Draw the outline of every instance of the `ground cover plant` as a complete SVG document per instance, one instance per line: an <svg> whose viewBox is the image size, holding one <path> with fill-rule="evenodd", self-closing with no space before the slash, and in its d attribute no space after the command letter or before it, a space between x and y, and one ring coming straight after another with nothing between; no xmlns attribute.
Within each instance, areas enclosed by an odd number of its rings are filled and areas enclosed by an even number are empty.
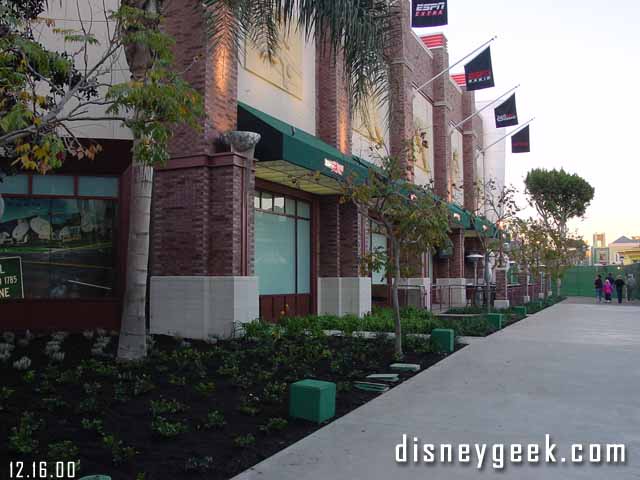
<svg viewBox="0 0 640 480"><path fill-rule="evenodd" d="M163 337L150 337L150 356L143 361L132 363L116 362L116 332L100 331L66 335L35 334L21 332L1 338L9 355L0 360L0 374L4 382L0 392L0 451L10 460L79 462L77 478L92 474L109 474L113 480L203 479L229 478L300 439L321 426L288 417L288 388L291 383L306 378L334 381L337 385L337 417L380 395L355 389L352 383L371 373L388 373L388 365L395 361L393 341L382 337L371 339L324 336L318 329L307 329L298 324L275 326L257 322L247 326L245 337L230 340L202 342ZM420 364L424 369L443 359L446 355L433 353L429 341L408 337L405 341L405 361ZM60 347L47 347L53 338ZM401 373L401 379L405 380L413 374ZM23 357L29 360L14 366Z"/></svg>
<svg viewBox="0 0 640 480"><path fill-rule="evenodd" d="M371 314L360 317L349 315L340 317L331 315L288 318L281 319L281 323L291 328L302 329L340 330L348 335L354 332L360 332L393 333L395 329L393 311L387 308L375 308ZM449 328L454 329L456 335L469 336L486 336L494 331L486 318L482 317L457 318L433 315L430 311L408 307L401 310L402 330L404 334L430 334L434 328Z"/></svg>

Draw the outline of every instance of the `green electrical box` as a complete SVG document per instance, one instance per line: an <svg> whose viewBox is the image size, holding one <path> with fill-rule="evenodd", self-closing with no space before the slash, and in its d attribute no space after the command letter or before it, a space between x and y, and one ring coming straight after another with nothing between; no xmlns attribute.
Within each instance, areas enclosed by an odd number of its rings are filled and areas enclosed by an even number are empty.
<svg viewBox="0 0 640 480"><path fill-rule="evenodd" d="M491 327L497 330L498 330L502 329L504 321L504 315L499 313L491 313L487 314L487 319Z"/></svg>
<svg viewBox="0 0 640 480"><path fill-rule="evenodd" d="M512 309L513 312L524 316L527 316L527 310L526 306L514 306Z"/></svg>
<svg viewBox="0 0 640 480"><path fill-rule="evenodd" d="M318 423L321 423L335 416L336 387L335 383L310 379L307 379L290 384L289 413L290 417L303 419Z"/></svg>
<svg viewBox="0 0 640 480"><path fill-rule="evenodd" d="M442 329L438 328L431 331L431 339L436 348L438 352L450 353L454 351L454 344L455 334L453 329Z"/></svg>

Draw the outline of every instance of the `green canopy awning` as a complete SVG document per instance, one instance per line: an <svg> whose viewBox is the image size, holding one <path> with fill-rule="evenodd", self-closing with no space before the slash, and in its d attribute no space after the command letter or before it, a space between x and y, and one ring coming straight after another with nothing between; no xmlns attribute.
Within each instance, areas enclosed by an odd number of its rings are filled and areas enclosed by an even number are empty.
<svg viewBox="0 0 640 480"><path fill-rule="evenodd" d="M254 131L260 134L262 138L256 147L255 156L258 161L256 165L256 177L291 186L317 194L334 194L340 191L339 182L349 177L364 178L368 177L368 165L364 161L342 153L337 149L314 136L287 123L238 101L238 130Z"/></svg>

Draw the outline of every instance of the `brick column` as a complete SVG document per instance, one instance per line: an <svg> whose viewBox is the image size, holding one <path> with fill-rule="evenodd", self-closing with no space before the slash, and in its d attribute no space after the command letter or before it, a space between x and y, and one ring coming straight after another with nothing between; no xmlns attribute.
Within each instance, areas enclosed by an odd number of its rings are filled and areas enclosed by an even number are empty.
<svg viewBox="0 0 640 480"><path fill-rule="evenodd" d="M443 75L432 83L433 87L434 101L433 109L434 153L434 189L436 194L447 200L451 198L449 190L449 167L451 155L451 137L449 133L450 126L449 123L452 107L447 98L447 83L450 81L447 75ZM448 67L449 63L446 40L443 47L432 49L433 56L434 72L439 72Z"/></svg>
<svg viewBox="0 0 640 480"><path fill-rule="evenodd" d="M258 317L258 281L254 276L253 203L255 177L253 160L231 153L219 141L220 135L237 127L237 62L235 52L221 47L213 48L206 31L206 17L201 3L195 0L168 3L164 28L176 40L174 48L176 69L185 72L184 78L203 96L205 116L202 130L196 131L183 126L176 129L170 143L171 159L165 167L156 169L152 212L150 322L152 333L177 334L193 338L206 338L210 335L228 336L233 334L237 324L253 320Z"/></svg>
<svg viewBox="0 0 640 480"><path fill-rule="evenodd" d="M317 85L323 88L317 88L316 107L316 135L325 142L334 146L344 154L351 154L351 123L350 100L347 94L347 81L345 77L341 52L333 54L328 42L323 43L318 39L316 43L316 79Z"/></svg>
<svg viewBox="0 0 640 480"><path fill-rule="evenodd" d="M525 268L524 271L518 273L518 279L519 283L524 289L523 303L528 303L531 301L531 297L529 294L529 274L528 269Z"/></svg>
<svg viewBox="0 0 640 480"><path fill-rule="evenodd" d="M320 233L319 248L319 277L340 277L340 211L339 198L336 196L323 196L320 201L319 216L319 229Z"/></svg>
<svg viewBox="0 0 640 480"><path fill-rule="evenodd" d="M509 308L508 292L507 269L503 267L498 267L495 269L496 275L496 299L494 305L496 309L500 309Z"/></svg>
<svg viewBox="0 0 640 480"><path fill-rule="evenodd" d="M320 250L318 288L318 314L324 314L343 315L348 314L363 315L371 310L371 282L369 277L361 277L359 271L360 259L366 245L366 224L362 221L355 205L350 203L341 204L338 196L322 197L320 204Z"/></svg>
<svg viewBox="0 0 640 480"><path fill-rule="evenodd" d="M464 197L464 207L468 210L473 211L477 211L476 196L476 166L475 157L478 144L478 134L475 129L473 119L468 121L462 126L463 132L463 175ZM475 93L465 91L462 98L463 110L463 117L466 118L475 112Z"/></svg>

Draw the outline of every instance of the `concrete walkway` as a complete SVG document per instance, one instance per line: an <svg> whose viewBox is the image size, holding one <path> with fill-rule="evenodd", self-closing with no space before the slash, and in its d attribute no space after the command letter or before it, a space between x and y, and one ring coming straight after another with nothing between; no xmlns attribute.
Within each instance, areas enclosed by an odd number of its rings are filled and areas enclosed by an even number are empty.
<svg viewBox="0 0 640 480"><path fill-rule="evenodd" d="M477 343L472 344L426 371L235 478L245 480L309 480L474 479L479 478L524 479L640 479L640 307L619 308L609 305L592 305L567 302L547 309ZM484 470L476 469L476 454L471 455L471 465L415 464L398 465L395 461L395 448L405 434L419 438L420 444L452 443L456 451L461 444L488 443ZM493 444L540 443L544 461L545 434L551 434L551 442L556 444L557 464L517 465L509 464L501 471L492 468L491 451ZM570 464L571 444L624 443L627 448L627 465ZM585 445L585 459L590 450Z"/></svg>

